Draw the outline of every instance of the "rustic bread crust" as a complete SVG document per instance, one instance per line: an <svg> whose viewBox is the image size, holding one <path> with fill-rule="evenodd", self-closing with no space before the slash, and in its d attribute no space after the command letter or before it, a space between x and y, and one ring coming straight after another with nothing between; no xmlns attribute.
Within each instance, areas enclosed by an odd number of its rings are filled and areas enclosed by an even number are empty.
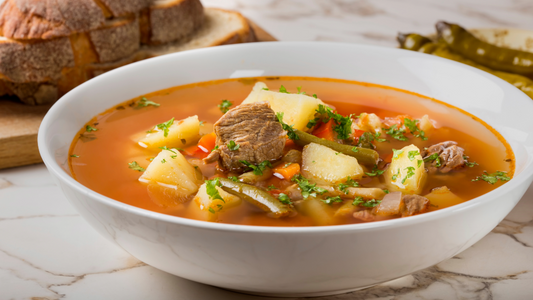
<svg viewBox="0 0 533 300"><path fill-rule="evenodd" d="M149 8L147 13L143 12L143 17L147 19L140 23L143 27L150 26L147 28L140 27L143 34L142 40L144 44L149 44L156 45L176 41L190 34L203 24L204 20L204 12L202 4L199 0L168 0L164 1L155 1L153 5Z"/></svg>
<svg viewBox="0 0 533 300"><path fill-rule="evenodd" d="M9 80L13 82L25 83L30 82L42 82L56 80L61 76L61 71L66 67L74 67L74 58L71 46L68 38L60 38L56 39L30 43L25 43L4 38L0 40L0 69L1 77Z"/></svg>
<svg viewBox="0 0 533 300"><path fill-rule="evenodd" d="M0 7L0 34L5 37L15 39L51 39L59 37L65 37L77 32L82 32L92 30L102 25L105 20L104 14L97 4L91 0L5 0Z"/></svg>
<svg viewBox="0 0 533 300"><path fill-rule="evenodd" d="M136 13L147 7L151 4L152 0L99 0L111 13L115 17Z"/></svg>
<svg viewBox="0 0 533 300"><path fill-rule="evenodd" d="M205 23L196 31L186 38L171 44L152 46L145 45L123 58L107 62L99 62L97 52L89 49L92 43L90 33L84 33L76 34L70 37L73 46L76 59L75 66L70 65L58 71L61 78L44 82L13 83L6 80L0 80L0 95L4 94L15 95L23 102L31 105L52 103L73 88L87 80L113 69L147 58L171 53L186 50L219 45L255 41L255 36L245 18L237 12L211 8L205 8ZM0 42L0 68L2 65L2 47ZM86 49L85 53L79 49Z"/></svg>
<svg viewBox="0 0 533 300"><path fill-rule="evenodd" d="M121 59L130 55L139 49L140 45L140 40L139 23L137 17L130 17L132 18L116 19L108 22L104 27L91 31L88 33L93 46L98 56L98 62L109 62Z"/></svg>

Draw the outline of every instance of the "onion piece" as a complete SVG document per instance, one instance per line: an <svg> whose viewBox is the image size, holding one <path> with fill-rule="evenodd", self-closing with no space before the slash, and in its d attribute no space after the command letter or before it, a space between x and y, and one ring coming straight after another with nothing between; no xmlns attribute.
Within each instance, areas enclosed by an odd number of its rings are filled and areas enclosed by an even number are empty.
<svg viewBox="0 0 533 300"><path fill-rule="evenodd" d="M400 192L392 192L390 193L385 195L380 204L376 207L375 212L376 215L383 216L390 216L395 215L400 213L401 206L402 204L402 193Z"/></svg>

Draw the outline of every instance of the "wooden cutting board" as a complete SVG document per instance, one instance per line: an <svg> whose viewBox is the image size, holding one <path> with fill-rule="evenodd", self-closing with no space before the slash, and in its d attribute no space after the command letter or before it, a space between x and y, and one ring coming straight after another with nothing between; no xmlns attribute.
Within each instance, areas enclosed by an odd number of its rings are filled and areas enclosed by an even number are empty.
<svg viewBox="0 0 533 300"><path fill-rule="evenodd" d="M0 99L0 169L2 169L43 162L39 154L37 144L37 137L38 129L43 118L51 105L35 106L24 105L19 103ZM258 41L277 41L274 37L253 22L249 21L256 35Z"/></svg>

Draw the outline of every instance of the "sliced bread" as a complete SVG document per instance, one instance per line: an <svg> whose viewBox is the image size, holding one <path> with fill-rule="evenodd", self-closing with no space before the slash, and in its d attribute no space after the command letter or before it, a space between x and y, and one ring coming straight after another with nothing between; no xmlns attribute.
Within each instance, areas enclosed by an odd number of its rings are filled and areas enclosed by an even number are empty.
<svg viewBox="0 0 533 300"><path fill-rule="evenodd" d="M136 13L149 6L154 0L94 0L104 11L104 13L108 18L113 16L114 17L124 16Z"/></svg>
<svg viewBox="0 0 533 300"><path fill-rule="evenodd" d="M89 31L97 28L103 24L105 19L102 9L92 0L5 0L0 6L0 35L12 39L51 39L59 37L67 37L73 33Z"/></svg>
<svg viewBox="0 0 533 300"><path fill-rule="evenodd" d="M203 6L199 0L155 0L153 5L141 12L141 17L140 28L142 36L142 43L152 45L162 44L175 41L189 35L204 23L204 17Z"/></svg>

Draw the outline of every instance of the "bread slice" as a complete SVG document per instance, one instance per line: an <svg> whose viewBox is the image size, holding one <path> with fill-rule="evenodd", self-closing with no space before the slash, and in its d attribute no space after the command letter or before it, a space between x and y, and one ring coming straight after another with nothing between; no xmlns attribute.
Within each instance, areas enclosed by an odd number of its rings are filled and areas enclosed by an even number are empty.
<svg viewBox="0 0 533 300"><path fill-rule="evenodd" d="M140 35L138 18L133 15L127 18L114 19L107 21L104 26L92 31L88 32L88 35L96 53L98 58L98 62L102 62L102 63L114 61L127 57L139 49L140 45Z"/></svg>
<svg viewBox="0 0 533 300"><path fill-rule="evenodd" d="M153 45L161 44L176 41L189 35L204 23L204 12L202 4L199 0L155 0L152 6L141 12L141 24L142 43Z"/></svg>
<svg viewBox="0 0 533 300"><path fill-rule="evenodd" d="M77 56L76 67L63 68L59 79L40 83L38 82L22 83L0 82L0 94L7 94L16 96L24 103L34 105L54 102L71 89L89 79L115 68L150 57L158 56L175 52L219 45L236 43L251 42L255 41L255 35L245 18L238 12L212 8L205 8L205 22L199 29L185 39L170 44L155 46L146 45L124 58L110 62L96 62L85 64L78 63L83 58L90 61L90 55L86 53L81 58ZM76 39L85 40L79 33ZM80 40L75 44L80 45ZM75 53L80 52L75 49Z"/></svg>
<svg viewBox="0 0 533 300"><path fill-rule="evenodd" d="M116 17L125 16L131 14L137 13L143 9L148 7L154 0L94 0L103 10L106 17Z"/></svg>
<svg viewBox="0 0 533 300"><path fill-rule="evenodd" d="M97 28L103 24L105 20L104 14L101 8L92 0L5 0L0 6L0 35L12 39L51 39L59 37L67 37L73 33L90 31Z"/></svg>

